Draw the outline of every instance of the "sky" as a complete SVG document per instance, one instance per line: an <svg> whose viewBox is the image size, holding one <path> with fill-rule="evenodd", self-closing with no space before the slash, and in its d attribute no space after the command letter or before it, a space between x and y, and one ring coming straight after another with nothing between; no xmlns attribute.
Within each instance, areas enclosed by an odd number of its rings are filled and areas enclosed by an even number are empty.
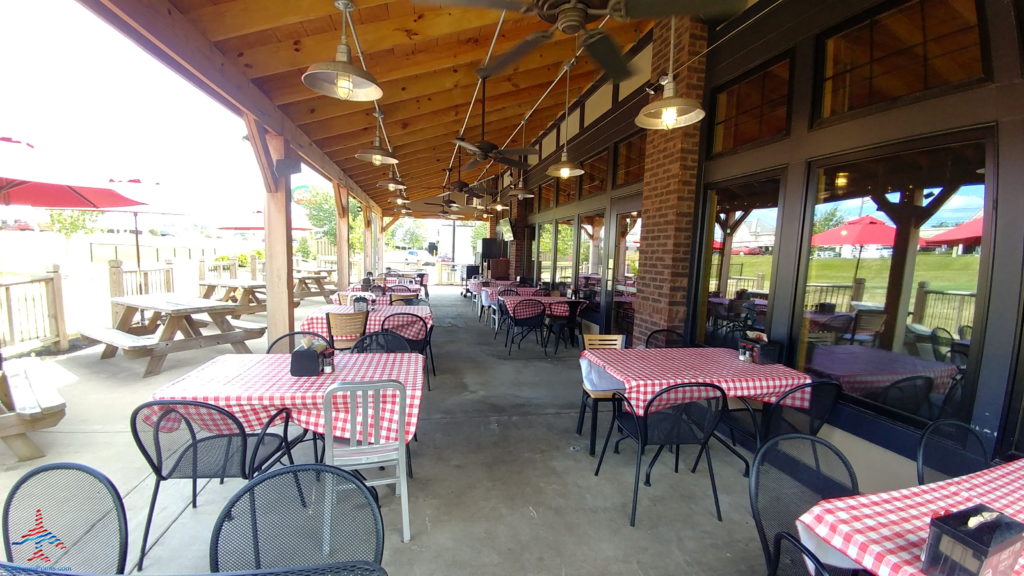
<svg viewBox="0 0 1024 576"><path fill-rule="evenodd" d="M251 146L242 139L246 132L242 120L175 74L73 0L0 1L0 20L3 24L0 49L0 135L32 143L34 153L63 172L93 181L138 179L147 184L129 195L160 207L173 207L175 211L214 218L228 209L259 210L262 206L264 189ZM5 166L0 155L0 173Z"/></svg>

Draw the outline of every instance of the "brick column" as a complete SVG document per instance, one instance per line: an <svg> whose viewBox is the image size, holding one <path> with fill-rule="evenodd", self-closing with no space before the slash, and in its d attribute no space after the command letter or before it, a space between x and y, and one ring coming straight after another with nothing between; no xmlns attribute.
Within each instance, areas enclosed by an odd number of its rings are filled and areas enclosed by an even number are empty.
<svg viewBox="0 0 1024 576"><path fill-rule="evenodd" d="M514 240L510 247L509 255L510 265L510 276L514 278L519 275L532 277L531 271L524 270L524 264L526 260L526 225L527 215L524 209L524 201L511 196L508 200L510 207L510 218L513 223L513 232Z"/></svg>
<svg viewBox="0 0 1024 576"><path fill-rule="evenodd" d="M649 332L661 328L683 329L685 319L695 215L694 210L697 189L700 128L699 124L669 130L651 130L647 131L642 211L641 245L635 306L634 343L642 343ZM704 50L707 43L707 28L695 18L676 17L675 64L677 68ZM653 35L652 81L657 81L668 69L670 41L670 21L665 19L655 23ZM702 101L704 78L704 61L703 57L675 75L676 94ZM660 93L651 98L661 98Z"/></svg>

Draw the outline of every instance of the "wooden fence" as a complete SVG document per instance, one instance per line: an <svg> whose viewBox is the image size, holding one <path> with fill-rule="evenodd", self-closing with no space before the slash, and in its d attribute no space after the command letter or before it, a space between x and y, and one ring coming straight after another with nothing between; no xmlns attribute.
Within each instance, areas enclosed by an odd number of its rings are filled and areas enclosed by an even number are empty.
<svg viewBox="0 0 1024 576"><path fill-rule="evenodd" d="M862 278L856 278L853 284L819 283L810 283L806 285L804 305L804 310L812 310L820 303L830 303L835 304L835 310L853 312L852 302L862 301L865 291L866 281Z"/></svg>
<svg viewBox="0 0 1024 576"><path fill-rule="evenodd" d="M42 275L0 280L0 350L4 353L46 345L50 345L59 351L66 351L69 346L64 314L60 266L53 265Z"/></svg>
<svg viewBox="0 0 1024 576"><path fill-rule="evenodd" d="M109 265L109 281L110 297L156 293L168 293L174 291L173 270L173 262L169 259L160 267L137 269L124 269L122 260L110 260ZM121 305L112 304L112 321L116 323L121 311Z"/></svg>
<svg viewBox="0 0 1024 576"><path fill-rule="evenodd" d="M972 325L975 312L976 292L956 291L943 291L929 289L929 282L923 281L918 283L913 307L912 318L913 322L930 328L941 327L956 335L960 326Z"/></svg>

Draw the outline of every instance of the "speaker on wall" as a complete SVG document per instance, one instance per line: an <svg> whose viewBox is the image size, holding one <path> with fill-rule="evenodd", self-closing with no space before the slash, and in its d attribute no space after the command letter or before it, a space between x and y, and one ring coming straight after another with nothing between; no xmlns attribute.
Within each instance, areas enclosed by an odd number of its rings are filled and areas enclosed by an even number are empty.
<svg viewBox="0 0 1024 576"><path fill-rule="evenodd" d="M497 238L481 238L479 241L479 251L481 259L496 259L500 258L500 249Z"/></svg>

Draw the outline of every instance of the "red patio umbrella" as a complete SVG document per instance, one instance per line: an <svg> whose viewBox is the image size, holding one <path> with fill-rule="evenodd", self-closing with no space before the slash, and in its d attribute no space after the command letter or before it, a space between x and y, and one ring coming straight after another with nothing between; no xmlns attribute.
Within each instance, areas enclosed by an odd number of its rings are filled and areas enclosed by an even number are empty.
<svg viewBox="0 0 1024 576"><path fill-rule="evenodd" d="M930 247L946 245L955 245L959 244L970 245L976 245L980 244L983 231L983 217L978 217L924 240L925 245Z"/></svg>
<svg viewBox="0 0 1024 576"><path fill-rule="evenodd" d="M811 246L840 246L845 245L862 246L869 245L892 246L895 238L896 228L870 215L852 219L839 226L814 235L811 239Z"/></svg>

